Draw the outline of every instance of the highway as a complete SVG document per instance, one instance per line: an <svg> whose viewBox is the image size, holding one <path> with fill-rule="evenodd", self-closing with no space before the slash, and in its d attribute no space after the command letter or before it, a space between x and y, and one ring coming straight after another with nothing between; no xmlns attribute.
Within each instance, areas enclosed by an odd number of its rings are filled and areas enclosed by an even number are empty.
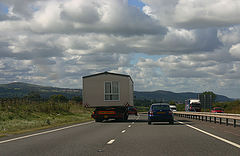
<svg viewBox="0 0 240 156"><path fill-rule="evenodd" d="M175 116L175 125L170 125L167 123L154 123L151 125L146 124L147 118L146 114L142 114L139 116L130 116L127 122L106 121L101 123L90 122L56 130L48 130L31 133L0 138L0 156L82 156L136 156L154 156L160 155L167 156L178 155L182 156L191 155L198 155L225 156L227 155L240 156L240 127L227 126L185 118Z"/></svg>

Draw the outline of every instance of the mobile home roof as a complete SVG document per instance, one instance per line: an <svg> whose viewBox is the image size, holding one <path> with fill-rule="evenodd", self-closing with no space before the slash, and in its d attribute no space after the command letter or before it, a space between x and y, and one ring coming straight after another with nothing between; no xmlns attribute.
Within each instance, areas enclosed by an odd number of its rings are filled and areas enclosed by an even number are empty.
<svg viewBox="0 0 240 156"><path fill-rule="evenodd" d="M93 77L96 76L106 74L115 75L120 76L129 77L133 83L132 77L131 79L130 75L121 74L115 73L111 73L106 71L106 72L99 73L86 76L83 76L83 78Z"/></svg>

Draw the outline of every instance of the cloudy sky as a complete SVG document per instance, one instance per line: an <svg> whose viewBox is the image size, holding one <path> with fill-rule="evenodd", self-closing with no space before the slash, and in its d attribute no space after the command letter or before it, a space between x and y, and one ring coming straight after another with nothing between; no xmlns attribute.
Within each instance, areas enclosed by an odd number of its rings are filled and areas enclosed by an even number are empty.
<svg viewBox="0 0 240 156"><path fill-rule="evenodd" d="M177 92L198 92L209 91L235 98L240 98L240 0L234 0L86 0L0 0L0 84L16 81L52 86L74 88L82 88L82 76L105 71L109 71L131 75L135 83L135 90L142 91L167 90Z"/></svg>

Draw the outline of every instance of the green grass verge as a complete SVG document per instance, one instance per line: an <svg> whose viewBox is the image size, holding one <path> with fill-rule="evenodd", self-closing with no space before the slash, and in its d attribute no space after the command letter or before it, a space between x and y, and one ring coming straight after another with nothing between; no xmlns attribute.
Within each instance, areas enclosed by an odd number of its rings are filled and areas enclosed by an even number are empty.
<svg viewBox="0 0 240 156"><path fill-rule="evenodd" d="M26 132L55 127L72 124L77 123L79 123L92 120L91 118L91 114L92 110L90 109L86 109L81 106L77 105L70 105L69 111L63 112L53 112L49 113L41 112L29 112L21 110L18 111L18 113L14 112L6 111L0 111L0 137L15 134L24 133Z"/></svg>

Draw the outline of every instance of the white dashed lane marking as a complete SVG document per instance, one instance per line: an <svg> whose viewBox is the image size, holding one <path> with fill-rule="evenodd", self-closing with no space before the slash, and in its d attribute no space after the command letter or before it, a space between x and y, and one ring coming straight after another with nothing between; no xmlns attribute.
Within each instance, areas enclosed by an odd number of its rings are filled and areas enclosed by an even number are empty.
<svg viewBox="0 0 240 156"><path fill-rule="evenodd" d="M116 139L113 139L109 141L108 140L107 145L110 145L114 143ZM130 123L132 124L132 125L128 125L128 127L129 129L135 122ZM125 133L126 131L127 130L122 130L121 133ZM138 120L140 116L138 116L137 119Z"/></svg>
<svg viewBox="0 0 240 156"><path fill-rule="evenodd" d="M115 141L115 139L111 139L113 140L108 141L107 144L110 145L114 143Z"/></svg>

